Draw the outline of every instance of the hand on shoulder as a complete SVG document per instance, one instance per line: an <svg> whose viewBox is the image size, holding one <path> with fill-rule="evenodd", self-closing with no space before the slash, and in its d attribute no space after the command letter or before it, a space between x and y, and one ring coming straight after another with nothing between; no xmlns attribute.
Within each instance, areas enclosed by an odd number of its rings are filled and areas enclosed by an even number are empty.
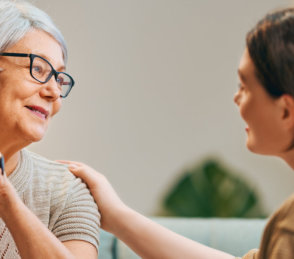
<svg viewBox="0 0 294 259"><path fill-rule="evenodd" d="M68 169L77 177L81 178L87 185L97 204L99 210L101 214L101 227L107 231L112 233L112 229L117 221L120 214L128 210L127 206L123 203L107 179L104 175L98 172L89 166L83 163L74 161L62 160L58 160L58 162L68 165Z"/></svg>

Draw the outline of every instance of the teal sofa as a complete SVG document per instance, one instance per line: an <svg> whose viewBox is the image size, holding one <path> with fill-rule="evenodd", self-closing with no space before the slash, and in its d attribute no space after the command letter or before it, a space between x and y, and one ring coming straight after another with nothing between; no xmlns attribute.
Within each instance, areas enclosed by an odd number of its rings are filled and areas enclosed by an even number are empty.
<svg viewBox="0 0 294 259"><path fill-rule="evenodd" d="M214 218L210 219L194 218L159 218L151 218L158 223L178 233L203 244L229 253L236 256L241 256L251 249L258 248L264 227L266 223L266 219L239 219L231 218L227 219ZM136 259L140 258L134 253L122 242L110 234L101 230L100 241L99 259Z"/></svg>

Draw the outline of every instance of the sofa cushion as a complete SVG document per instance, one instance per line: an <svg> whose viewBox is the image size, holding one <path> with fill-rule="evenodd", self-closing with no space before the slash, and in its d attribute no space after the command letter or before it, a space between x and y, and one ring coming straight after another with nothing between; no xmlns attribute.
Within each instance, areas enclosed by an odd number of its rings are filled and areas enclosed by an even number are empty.
<svg viewBox="0 0 294 259"><path fill-rule="evenodd" d="M224 251L235 256L242 256L248 251L259 246L260 241L264 227L266 223L266 219L235 219L227 218L223 219L217 218L206 219L198 218L152 218L153 220L177 233L208 246ZM126 246L123 242L118 240L117 243L117 259L135 259L140 258Z"/></svg>
<svg viewBox="0 0 294 259"><path fill-rule="evenodd" d="M111 234L102 230L100 230L100 237L99 254L99 258L104 259L113 259L115 258L116 248L116 238Z"/></svg>

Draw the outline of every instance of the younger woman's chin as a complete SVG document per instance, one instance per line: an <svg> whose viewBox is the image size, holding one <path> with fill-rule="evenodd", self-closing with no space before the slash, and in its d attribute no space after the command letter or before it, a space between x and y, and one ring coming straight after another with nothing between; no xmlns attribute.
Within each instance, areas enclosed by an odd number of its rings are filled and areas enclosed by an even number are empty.
<svg viewBox="0 0 294 259"><path fill-rule="evenodd" d="M253 153L260 154L265 154L265 150L261 150L263 149L261 148L255 143L254 143L251 141L247 139L246 146L249 151Z"/></svg>
<svg viewBox="0 0 294 259"><path fill-rule="evenodd" d="M246 145L248 150L253 153L261 155L270 156L280 156L277 153L272 150L270 150L266 148L262 148L256 145L254 145L250 143L247 142Z"/></svg>
<svg viewBox="0 0 294 259"><path fill-rule="evenodd" d="M247 144L248 145L246 145L248 150L253 153L257 154L261 154L262 153L255 148Z"/></svg>

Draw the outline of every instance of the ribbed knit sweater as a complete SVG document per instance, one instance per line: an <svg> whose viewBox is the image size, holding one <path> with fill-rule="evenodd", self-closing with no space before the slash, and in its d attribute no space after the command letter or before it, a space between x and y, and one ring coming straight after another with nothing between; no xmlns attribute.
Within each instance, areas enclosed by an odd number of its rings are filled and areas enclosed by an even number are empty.
<svg viewBox="0 0 294 259"><path fill-rule="evenodd" d="M84 183L69 172L66 166L60 164L46 159L25 149L21 150L20 160L17 167L14 171L8 178L15 188L23 202L60 241L77 240L82 240L92 243L98 250L99 238L100 217L97 206ZM0 258L5 259L20 258L18 251L11 235L4 222L0 218Z"/></svg>

